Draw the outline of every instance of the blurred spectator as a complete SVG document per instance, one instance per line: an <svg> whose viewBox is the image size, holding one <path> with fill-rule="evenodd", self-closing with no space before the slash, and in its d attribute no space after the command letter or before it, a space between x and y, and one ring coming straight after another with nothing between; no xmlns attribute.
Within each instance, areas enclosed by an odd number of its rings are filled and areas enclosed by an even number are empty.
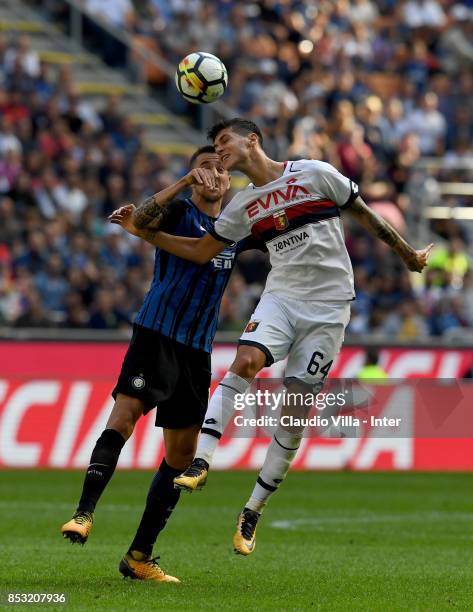
<svg viewBox="0 0 473 612"><path fill-rule="evenodd" d="M70 293L66 299L66 315L63 322L63 326L66 328L84 328L88 327L89 321L89 314L82 301L80 294L76 293Z"/></svg>
<svg viewBox="0 0 473 612"><path fill-rule="evenodd" d="M7 152L11 151L18 155L22 154L22 145L20 139L16 135L12 121L5 115L1 118L0 129L0 154L3 158ZM2 95L0 91L0 100Z"/></svg>
<svg viewBox="0 0 473 612"><path fill-rule="evenodd" d="M51 326L51 321L46 312L41 300L40 294L35 290L30 290L25 298L24 311L16 319L13 324L17 327L36 328L43 328Z"/></svg>
<svg viewBox="0 0 473 612"><path fill-rule="evenodd" d="M9 74L13 73L17 65L24 74L30 77L38 77L40 73L40 66L38 54L33 50L30 49L30 39L25 35L20 35L15 44L9 47L6 52L3 60L5 72Z"/></svg>
<svg viewBox="0 0 473 612"><path fill-rule="evenodd" d="M379 350L375 348L366 349L364 366L360 370L357 376L358 380L370 381L377 380L384 380L388 378L388 374L386 372L379 364L380 357L379 354Z"/></svg>
<svg viewBox="0 0 473 612"><path fill-rule="evenodd" d="M250 286L246 284L242 276L236 270L230 279L221 307L219 328L223 330L242 331L246 324L254 308L254 299L252 299L252 292Z"/></svg>
<svg viewBox="0 0 473 612"><path fill-rule="evenodd" d="M131 0L113 0L113 2L104 2L101 0L85 0L84 7L86 11L97 17L104 19L109 24L123 30L131 18L133 7Z"/></svg>
<svg viewBox="0 0 473 612"><path fill-rule="evenodd" d="M469 327L473 327L473 274L471 268L466 274L464 278L463 291L464 305L464 309L466 321Z"/></svg>
<svg viewBox="0 0 473 612"><path fill-rule="evenodd" d="M435 0L409 0L404 4L403 11L403 15L406 25L411 28L429 27L436 28L440 28L445 22L446 18L444 12L440 3Z"/></svg>
<svg viewBox="0 0 473 612"><path fill-rule="evenodd" d="M465 249L464 241L458 236L451 238L448 246L435 249L429 262L429 268L434 269L441 269L446 273L449 285L454 288L459 289L462 287L464 278L470 267L468 255Z"/></svg>
<svg viewBox="0 0 473 612"><path fill-rule="evenodd" d="M109 289L100 289L97 293L92 308L92 313L89 322L89 327L96 329L117 329L121 327L128 328L130 322L127 318L116 306L113 294Z"/></svg>
<svg viewBox="0 0 473 612"><path fill-rule="evenodd" d="M39 272L35 276L35 284L43 303L44 307L55 315L59 315L64 312L65 306L65 298L67 293L68 287L61 258L58 254L53 253L49 257L45 270Z"/></svg>
<svg viewBox="0 0 473 612"><path fill-rule="evenodd" d="M458 300L452 299L440 301L436 304L429 319L430 333L434 336L450 336L462 327L467 325L467 321L464 319L461 304Z"/></svg>
<svg viewBox="0 0 473 612"><path fill-rule="evenodd" d="M422 98L420 107L415 108L406 116L406 130L419 135L419 147L422 154L429 155L439 154L444 153L447 124L445 118L438 109L438 96L432 92L428 92Z"/></svg>
<svg viewBox="0 0 473 612"><path fill-rule="evenodd" d="M414 300L404 300L399 304L399 308L389 314L384 324L385 334L403 342L411 342L425 338L428 334L428 328L418 303Z"/></svg>
<svg viewBox="0 0 473 612"><path fill-rule="evenodd" d="M76 224L87 205L87 200L86 196L80 187L80 177L75 172L67 175L64 183L60 183L54 190L54 196L59 208L72 217L74 224Z"/></svg>
<svg viewBox="0 0 473 612"><path fill-rule="evenodd" d="M440 40L440 46L443 53L443 64L446 70L454 75L462 69L472 70L473 64L472 21L473 23L472 8L459 3L451 7L449 27L445 28Z"/></svg>
<svg viewBox="0 0 473 612"><path fill-rule="evenodd" d="M14 260L13 265L14 269L19 268L23 268L34 274L38 274L46 268L49 256L46 240L44 234L38 230L35 229L28 234L28 240L26 244L22 246L21 251Z"/></svg>
<svg viewBox="0 0 473 612"><path fill-rule="evenodd" d="M353 22L360 22L370 24L378 17L379 13L376 3L369 0L354 0L350 6L349 11L350 17Z"/></svg>
<svg viewBox="0 0 473 612"><path fill-rule="evenodd" d="M350 129L342 132L341 138L337 150L340 159L341 167L341 171L345 174L353 178L355 182L359 183L364 176L372 172L374 162L372 149L364 139L364 131L363 127L359 125L355 125Z"/></svg>

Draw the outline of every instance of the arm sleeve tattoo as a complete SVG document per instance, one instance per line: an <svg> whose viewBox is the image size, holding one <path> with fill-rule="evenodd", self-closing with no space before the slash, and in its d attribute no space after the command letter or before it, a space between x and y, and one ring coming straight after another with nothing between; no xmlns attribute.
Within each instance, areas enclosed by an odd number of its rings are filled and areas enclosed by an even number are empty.
<svg viewBox="0 0 473 612"><path fill-rule="evenodd" d="M373 234L388 245L404 259L408 258L414 254L414 250L390 224L381 217L375 213L365 204L361 198L357 198L349 209L361 224Z"/></svg>
<svg viewBox="0 0 473 612"><path fill-rule="evenodd" d="M168 203L157 203L154 195L153 195L142 202L135 212L133 220L136 227L140 230L153 230L157 231L161 222Z"/></svg>
<svg viewBox="0 0 473 612"><path fill-rule="evenodd" d="M139 237L148 242L152 243L155 238L158 231L160 231L159 228L154 229L146 228L144 229L140 229L139 232Z"/></svg>

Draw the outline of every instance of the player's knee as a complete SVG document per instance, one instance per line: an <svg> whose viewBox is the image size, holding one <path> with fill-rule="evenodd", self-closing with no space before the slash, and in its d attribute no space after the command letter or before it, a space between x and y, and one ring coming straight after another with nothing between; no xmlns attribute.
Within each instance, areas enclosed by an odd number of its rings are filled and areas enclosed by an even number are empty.
<svg viewBox="0 0 473 612"><path fill-rule="evenodd" d="M248 379L253 379L260 370L264 367L266 360L266 355L259 349L255 347L243 346L238 349L237 355L230 369L233 372L243 378Z"/></svg>
<svg viewBox="0 0 473 612"><path fill-rule="evenodd" d="M142 414L143 410L141 402L133 398L129 398L123 395L119 395L116 402L106 426L106 428L118 431L124 438L126 440L130 437L139 418Z"/></svg>
<svg viewBox="0 0 473 612"><path fill-rule="evenodd" d="M198 424L187 429L177 430L164 430L165 450L165 457L167 464L176 469L185 470L191 464L195 454L200 427Z"/></svg>
<svg viewBox="0 0 473 612"><path fill-rule="evenodd" d="M131 418L128 418L124 416L121 416L112 420L107 424L107 429L113 429L119 432L126 440L130 437L133 432L136 422L136 421Z"/></svg>

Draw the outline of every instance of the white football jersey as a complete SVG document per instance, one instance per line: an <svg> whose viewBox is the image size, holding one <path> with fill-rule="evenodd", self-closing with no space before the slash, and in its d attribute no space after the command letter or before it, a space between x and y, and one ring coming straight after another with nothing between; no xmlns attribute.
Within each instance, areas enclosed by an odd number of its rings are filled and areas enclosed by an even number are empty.
<svg viewBox="0 0 473 612"><path fill-rule="evenodd" d="M350 300L354 298L353 270L345 245L339 210L348 206L358 196L358 186L327 163L312 160L286 161L283 176L261 187L251 184L232 199L216 221L212 234L216 239L226 242L235 242L251 235L265 242L270 255L271 270L268 276L264 293L273 292L281 295L304 300Z"/></svg>

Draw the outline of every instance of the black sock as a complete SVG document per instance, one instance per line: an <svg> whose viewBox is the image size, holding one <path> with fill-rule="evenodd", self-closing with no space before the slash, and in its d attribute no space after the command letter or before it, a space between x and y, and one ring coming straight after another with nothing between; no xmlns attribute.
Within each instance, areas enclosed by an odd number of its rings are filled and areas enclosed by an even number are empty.
<svg viewBox="0 0 473 612"><path fill-rule="evenodd" d="M182 473L182 469L177 470L169 466L164 459L155 475L149 489L145 509L141 521L134 539L129 550L136 550L150 556L158 535L164 528L180 497L180 490L174 489L173 479L177 476Z"/></svg>
<svg viewBox="0 0 473 612"><path fill-rule="evenodd" d="M126 441L120 433L112 429L105 429L97 441L91 456L90 464L85 477L82 493L77 510L84 511L93 512L98 501L114 472L120 455L121 450Z"/></svg>

